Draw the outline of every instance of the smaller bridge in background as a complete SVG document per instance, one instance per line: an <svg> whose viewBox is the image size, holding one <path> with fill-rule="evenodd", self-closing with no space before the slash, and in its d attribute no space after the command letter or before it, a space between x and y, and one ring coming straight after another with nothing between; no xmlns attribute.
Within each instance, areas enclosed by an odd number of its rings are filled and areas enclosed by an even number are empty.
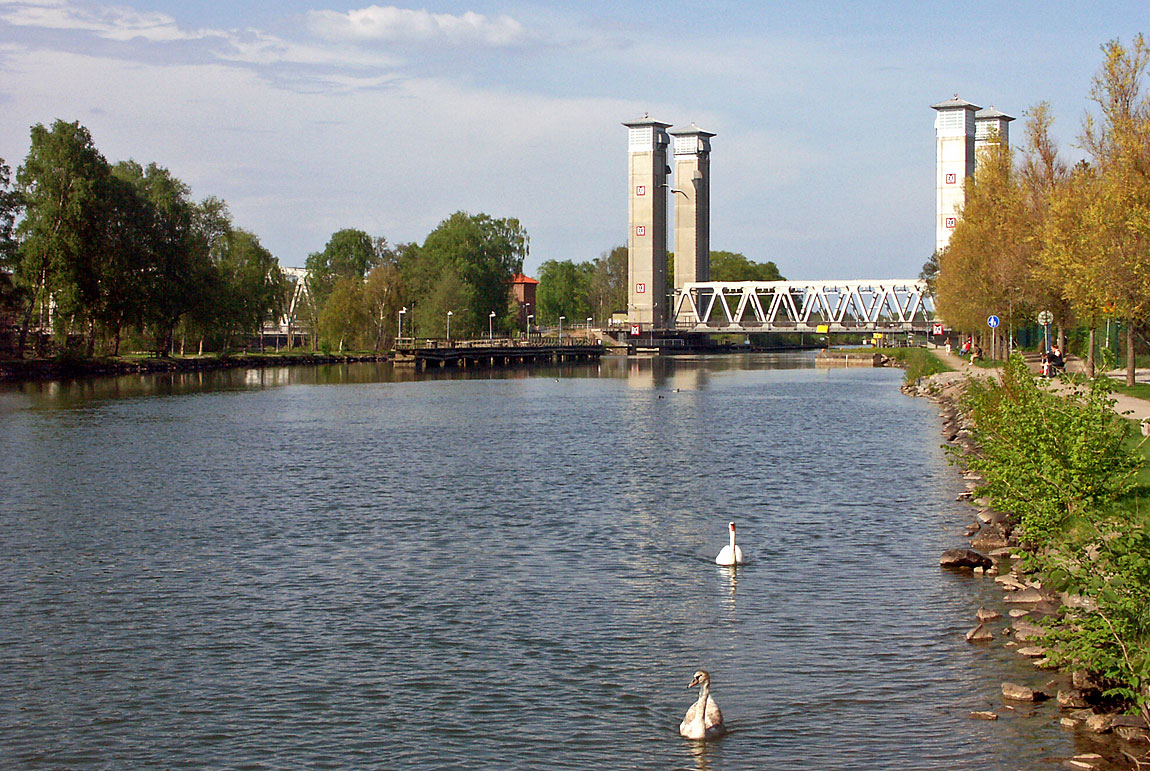
<svg viewBox="0 0 1150 771"><path fill-rule="evenodd" d="M910 331L929 332L935 320L933 299L924 281L918 279L885 280L740 282L689 282L674 296L672 317L668 326L682 332L740 333Z"/></svg>

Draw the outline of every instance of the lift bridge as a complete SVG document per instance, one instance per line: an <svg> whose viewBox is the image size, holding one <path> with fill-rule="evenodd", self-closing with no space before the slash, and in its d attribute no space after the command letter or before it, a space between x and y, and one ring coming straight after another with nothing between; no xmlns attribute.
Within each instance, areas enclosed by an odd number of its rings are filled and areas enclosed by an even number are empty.
<svg viewBox="0 0 1150 771"><path fill-rule="evenodd" d="M670 327L682 332L720 332L729 333L800 332L836 333L851 332L931 332L935 322L934 303L925 281L917 279L889 280L734 282L689 282L675 292Z"/></svg>

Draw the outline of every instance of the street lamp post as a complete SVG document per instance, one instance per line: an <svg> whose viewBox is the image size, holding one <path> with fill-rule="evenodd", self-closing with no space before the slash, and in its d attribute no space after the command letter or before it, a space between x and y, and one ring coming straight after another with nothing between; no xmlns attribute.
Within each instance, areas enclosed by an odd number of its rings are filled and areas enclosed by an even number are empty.
<svg viewBox="0 0 1150 771"><path fill-rule="evenodd" d="M451 319L453 315L453 311L448 310L446 316L447 314L447 341L449 344L451 339L450 336L450 329Z"/></svg>
<svg viewBox="0 0 1150 771"><path fill-rule="evenodd" d="M559 318L559 344L562 345L562 335L563 323L566 317L561 315Z"/></svg>
<svg viewBox="0 0 1150 771"><path fill-rule="evenodd" d="M493 322L496 316L495 310L489 313L489 343L493 341Z"/></svg>
<svg viewBox="0 0 1150 771"><path fill-rule="evenodd" d="M403 307L399 310L398 315L397 344L402 338L402 325L403 317L407 312L407 308Z"/></svg>

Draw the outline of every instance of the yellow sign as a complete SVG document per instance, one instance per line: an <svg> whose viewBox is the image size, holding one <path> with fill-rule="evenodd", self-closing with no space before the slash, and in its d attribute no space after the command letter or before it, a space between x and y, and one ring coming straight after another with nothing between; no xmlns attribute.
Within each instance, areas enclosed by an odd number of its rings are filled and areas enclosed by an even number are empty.
<svg viewBox="0 0 1150 771"><path fill-rule="evenodd" d="M829 333L829 325L825 324L817 325L816 330L817 333Z"/></svg>
<svg viewBox="0 0 1150 771"><path fill-rule="evenodd" d="M882 340L883 338L883 334L881 333L875 333L872 335L872 339L877 340Z"/></svg>

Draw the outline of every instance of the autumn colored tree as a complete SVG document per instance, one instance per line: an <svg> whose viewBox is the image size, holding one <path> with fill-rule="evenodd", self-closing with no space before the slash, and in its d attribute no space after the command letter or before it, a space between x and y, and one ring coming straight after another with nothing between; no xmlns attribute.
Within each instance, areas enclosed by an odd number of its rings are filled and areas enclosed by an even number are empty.
<svg viewBox="0 0 1150 771"><path fill-rule="evenodd" d="M1108 313L1124 320L1127 332L1126 383L1132 386L1135 379L1134 339L1136 326L1150 313L1150 99L1143 89L1150 49L1140 34L1128 48L1115 40L1103 45L1104 61L1094 80L1090 96L1098 107L1098 116L1088 115L1083 126L1082 143L1093 158L1090 166L1077 168L1068 185L1054 196L1042 256L1043 270L1085 317L1094 318Z"/></svg>
<svg viewBox="0 0 1150 771"><path fill-rule="evenodd" d="M935 284L937 313L953 328L971 331L983 329L988 315L1008 313L1021 288L1029 279L1031 271L1029 238L1021 190L1014 168L1012 152L1004 142L991 142L982 151L977 173L965 182L965 200L959 221L946 248L939 256L939 270Z"/></svg>

